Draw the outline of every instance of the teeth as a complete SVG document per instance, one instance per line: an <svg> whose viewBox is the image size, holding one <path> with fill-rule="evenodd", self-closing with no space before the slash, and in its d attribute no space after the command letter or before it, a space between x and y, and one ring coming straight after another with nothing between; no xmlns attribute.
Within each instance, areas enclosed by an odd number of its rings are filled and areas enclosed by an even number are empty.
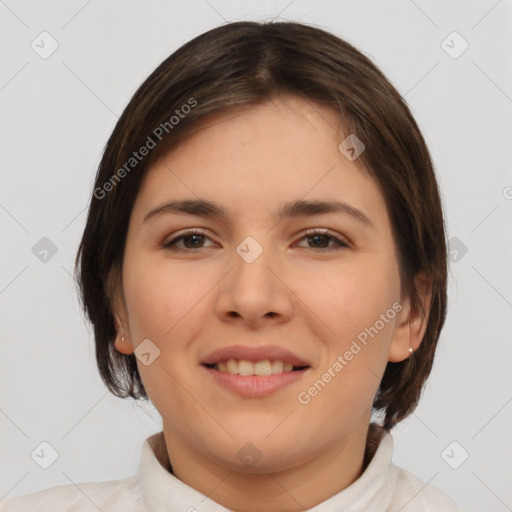
<svg viewBox="0 0 512 512"><path fill-rule="evenodd" d="M266 376L271 375L272 371L272 369L271 364L269 360L265 360L263 361L259 361L253 364L254 368L254 374L257 375L262 376Z"/></svg>
<svg viewBox="0 0 512 512"><path fill-rule="evenodd" d="M231 374L238 374L238 364L236 360L231 359L227 361L226 366L226 371Z"/></svg>
<svg viewBox="0 0 512 512"><path fill-rule="evenodd" d="M272 362L272 373L274 374L278 373L282 373L284 369L284 363L281 361L277 360Z"/></svg>
<svg viewBox="0 0 512 512"><path fill-rule="evenodd" d="M243 360L242 360L238 362L238 371L239 375L245 376L254 375L255 373L254 368L254 364L251 362Z"/></svg>
<svg viewBox="0 0 512 512"><path fill-rule="evenodd" d="M243 360L228 359L230 360L218 362L215 366L217 370L231 374L236 374L244 376L249 376L253 375L260 376L267 376L273 374L277 374L285 372L289 372L293 370L293 365L279 360L269 361L271 360L265 360L254 362Z"/></svg>

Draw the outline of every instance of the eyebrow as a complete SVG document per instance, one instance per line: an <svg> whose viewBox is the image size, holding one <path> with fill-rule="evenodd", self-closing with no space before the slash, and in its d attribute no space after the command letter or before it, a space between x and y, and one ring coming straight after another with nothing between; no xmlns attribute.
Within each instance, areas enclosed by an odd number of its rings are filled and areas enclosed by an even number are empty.
<svg viewBox="0 0 512 512"><path fill-rule="evenodd" d="M297 200L281 206L276 213L276 217L281 219L286 218L302 217L330 213L342 213L350 216L359 221L368 228L375 229L375 227L367 215L360 210L344 202L338 201L306 200ZM147 213L143 221L144 223L155 217L166 214L186 214L199 216L207 218L216 218L227 223L228 216L227 211L215 202L202 199L180 199L178 200L172 200L154 208Z"/></svg>

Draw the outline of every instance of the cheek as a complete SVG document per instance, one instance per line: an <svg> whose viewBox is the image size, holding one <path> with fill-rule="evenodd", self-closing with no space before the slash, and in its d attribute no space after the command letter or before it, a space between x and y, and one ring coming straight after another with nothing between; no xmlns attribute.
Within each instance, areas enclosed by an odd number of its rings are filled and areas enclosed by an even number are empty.
<svg viewBox="0 0 512 512"><path fill-rule="evenodd" d="M193 269L184 264L172 264L168 261L144 261L141 257L135 265L125 264L125 280L123 284L125 293L130 332L136 348L144 339L149 339L158 347L159 355L152 363L146 366L137 360L138 369L147 392L156 408L164 415L167 411L179 411L183 415L192 414L197 416L199 413L189 395L183 392L180 383L188 382L189 376L194 370L195 361L191 352L191 342L200 332L204 323L205 308L213 308L208 299L207 292L218 279L211 273L211 269L201 268L197 264ZM166 417L166 421L172 425L170 418Z"/></svg>
<svg viewBox="0 0 512 512"><path fill-rule="evenodd" d="M196 307L212 285L212 279L211 272L197 265L192 269L188 269L186 265L172 264L167 261L157 262L153 260L145 264L141 262L135 266L127 267L124 273L127 277L124 284L127 307L130 324L130 329L136 343L145 338L163 341L167 339L184 324L188 325Z"/></svg>
<svg viewBox="0 0 512 512"><path fill-rule="evenodd" d="M381 314L385 314L400 297L398 270L393 261L385 262L385 258L373 258L359 261L357 265L351 262L333 269L332 265L311 267L299 277L293 278L293 283L301 283L293 287L297 295L311 311L315 313L324 326L323 336L334 349L341 350L361 333L379 321ZM386 337L391 329L391 322L387 322L383 328L379 323L379 328Z"/></svg>
<svg viewBox="0 0 512 512"><path fill-rule="evenodd" d="M342 417L347 421L354 421L369 411L387 363L389 346L396 322L396 312L392 306L400 298L398 270L392 261L385 265L374 258L372 262L366 262L360 266L353 265L340 267L335 271L331 268L321 272L317 271L308 273L297 293L312 311L316 311L324 327L321 338L324 348L319 366L314 375L304 386L298 401L312 417L323 417L328 410L336 426Z"/></svg>
<svg viewBox="0 0 512 512"><path fill-rule="evenodd" d="M396 323L396 312L392 305L399 300L399 280L396 267L392 262L388 265L366 265L359 267L341 268L336 272L330 272L330 279L317 291L308 293L309 306L316 311L324 324L329 327L329 335L322 337L326 349L320 365L314 376L304 389L299 401L313 417L322 417L323 411L328 411L332 418L357 418L370 409L382 375L386 367L390 340ZM301 292L306 294L308 290L315 290L308 281Z"/></svg>

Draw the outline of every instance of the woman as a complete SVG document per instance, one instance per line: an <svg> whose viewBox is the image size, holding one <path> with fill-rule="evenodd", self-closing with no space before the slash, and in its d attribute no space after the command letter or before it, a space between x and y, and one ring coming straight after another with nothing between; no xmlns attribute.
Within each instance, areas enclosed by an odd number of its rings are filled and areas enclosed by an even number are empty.
<svg viewBox="0 0 512 512"><path fill-rule="evenodd" d="M163 431L148 438L142 449L138 476L117 481L56 487L5 502L0 511L30 510L217 511L448 511L458 510L451 499L393 464L391 429L414 410L431 367L446 311L446 244L442 208L429 151L407 105L374 64L348 43L320 29L298 23L237 22L222 26L191 40L164 61L139 88L117 123L100 164L76 264L83 306L94 327L98 367L105 384L116 396L150 399L163 418Z"/></svg>

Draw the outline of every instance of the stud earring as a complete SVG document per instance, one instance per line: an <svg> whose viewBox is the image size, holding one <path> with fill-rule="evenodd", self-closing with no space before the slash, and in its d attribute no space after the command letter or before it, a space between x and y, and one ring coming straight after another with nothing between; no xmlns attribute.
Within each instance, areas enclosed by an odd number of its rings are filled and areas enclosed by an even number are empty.
<svg viewBox="0 0 512 512"><path fill-rule="evenodd" d="M413 349L411 346L409 349L410 354L412 355L413 353Z"/></svg>
<svg viewBox="0 0 512 512"><path fill-rule="evenodd" d="M121 341L123 343L125 341L125 337L123 334Z"/></svg>

